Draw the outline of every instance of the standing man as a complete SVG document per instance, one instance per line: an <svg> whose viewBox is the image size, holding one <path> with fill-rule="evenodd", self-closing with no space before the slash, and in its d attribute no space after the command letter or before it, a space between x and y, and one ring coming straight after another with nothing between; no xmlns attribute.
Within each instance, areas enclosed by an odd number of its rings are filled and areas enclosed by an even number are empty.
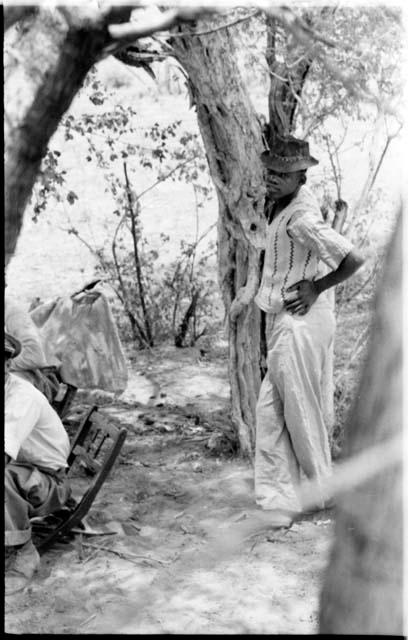
<svg viewBox="0 0 408 640"><path fill-rule="evenodd" d="M264 166L268 200L273 201L269 212L262 280L255 302L266 313L267 372L261 386L256 410L255 495L257 504L263 509L274 512L275 521L287 527L291 523L293 514L303 509L296 489L302 476L315 480L323 489L325 481L331 474L331 459L327 425L324 418L331 413L328 407L334 400L324 395L333 376L331 358L335 328L334 301L334 286L348 278L360 267L363 261L350 242L324 222L317 200L305 185L307 169L319 162L310 155L308 143L290 136L276 143L272 152L266 150L261 157Z"/></svg>
<svg viewBox="0 0 408 640"><path fill-rule="evenodd" d="M5 358L5 416L4 439L5 463L4 475L5 499L4 518L6 566L5 591L6 595L22 590L38 568L40 563L39 555L31 539L30 517L44 516L59 510L66 502L70 492L65 472L69 450L69 438L60 419L43 394L29 382L10 372L12 362L20 353L22 344L13 336L5 332L4 354Z"/></svg>

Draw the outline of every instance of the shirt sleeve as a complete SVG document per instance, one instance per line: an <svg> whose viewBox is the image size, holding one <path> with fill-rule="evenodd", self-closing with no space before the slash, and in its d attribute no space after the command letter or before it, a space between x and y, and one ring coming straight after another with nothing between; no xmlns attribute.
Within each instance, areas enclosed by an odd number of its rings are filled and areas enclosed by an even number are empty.
<svg viewBox="0 0 408 640"><path fill-rule="evenodd" d="M4 451L14 460L16 460L22 444L32 431L40 416L41 409L41 405L33 395L27 394L21 395L10 380L5 389L4 440Z"/></svg>
<svg viewBox="0 0 408 640"><path fill-rule="evenodd" d="M290 238L311 251L333 270L337 269L341 262L350 252L353 248L352 243L333 229L319 216L314 213L300 211L296 211L291 217L287 225L287 232Z"/></svg>

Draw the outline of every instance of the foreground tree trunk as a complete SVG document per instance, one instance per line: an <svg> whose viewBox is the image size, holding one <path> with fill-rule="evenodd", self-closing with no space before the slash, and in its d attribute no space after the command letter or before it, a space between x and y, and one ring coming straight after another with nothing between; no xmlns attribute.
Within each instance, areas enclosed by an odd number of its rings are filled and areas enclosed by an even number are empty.
<svg viewBox="0 0 408 640"><path fill-rule="evenodd" d="M5 41L5 248L6 265L14 252L18 236L21 229L24 212L29 199L50 139L57 127L62 116L70 105L90 68L98 57L106 40L106 32L103 28L78 29L78 25L72 26L60 11L39 11L7 31Z"/></svg>
<svg viewBox="0 0 408 640"><path fill-rule="evenodd" d="M229 316L229 361L232 404L232 418L236 428L241 452L250 456L253 450L255 427L255 406L260 384L260 314L253 301L259 281L259 248L263 238L265 227L263 212L264 192L260 154L263 148L260 125L237 67L235 47L228 29L197 37L174 37L171 42L177 58L187 73L192 100L196 107L198 121L219 203L218 242L218 259L219 281L226 311ZM200 23L200 30L211 29L211 24Z"/></svg>
<svg viewBox="0 0 408 640"><path fill-rule="evenodd" d="M320 611L320 632L330 634L403 635L403 531L402 464L397 464L379 473L338 501L334 544L322 591ZM356 404L351 413L346 432L346 456L357 454L373 445L381 443L384 456L390 443L396 438L400 440L400 452L403 450L402 431L402 218L401 215L387 257L383 281L377 296L375 314L371 335L371 346L368 350L369 356L364 369Z"/></svg>
<svg viewBox="0 0 408 640"><path fill-rule="evenodd" d="M100 9L91 2L76 6L62 5L50 10L42 9L37 6L8 6L4 8L4 27L6 31L4 42L5 64L4 78L5 94L5 261L7 265L14 252L22 224L24 212L29 199L50 139L55 132L61 118L69 107L90 68L100 59L111 54L115 54L128 44L184 21L190 22L208 11L199 8L189 7L164 11L157 17L139 26L136 21L128 22L132 12L132 6L126 5L108 6Z"/></svg>

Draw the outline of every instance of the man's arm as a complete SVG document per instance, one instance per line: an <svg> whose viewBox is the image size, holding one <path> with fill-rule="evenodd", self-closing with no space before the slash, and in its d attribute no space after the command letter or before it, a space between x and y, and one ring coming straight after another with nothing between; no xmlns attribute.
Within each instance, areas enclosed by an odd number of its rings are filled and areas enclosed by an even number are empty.
<svg viewBox="0 0 408 640"><path fill-rule="evenodd" d="M42 402L48 403L44 395L30 383L15 376L15 383L8 386L5 391L4 404L4 451L13 460L17 460L21 445L30 434L34 427L40 416Z"/></svg>
<svg viewBox="0 0 408 640"><path fill-rule="evenodd" d="M303 280L297 282L286 289L287 293L296 292L296 296L285 303L285 309L291 313L302 315L306 313L322 292L344 281L353 275L362 265L364 260L357 250L352 249L339 264L338 268L319 279L314 281L310 280Z"/></svg>
<svg viewBox="0 0 408 640"><path fill-rule="evenodd" d="M313 282L316 291L319 296L324 291L342 282L350 277L361 267L364 262L364 258L354 248L342 261L336 270L329 273L320 279Z"/></svg>

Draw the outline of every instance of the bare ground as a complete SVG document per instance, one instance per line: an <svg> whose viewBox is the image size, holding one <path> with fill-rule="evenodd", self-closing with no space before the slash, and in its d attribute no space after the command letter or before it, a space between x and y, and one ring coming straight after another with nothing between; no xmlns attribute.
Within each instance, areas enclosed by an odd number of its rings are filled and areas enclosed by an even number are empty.
<svg viewBox="0 0 408 640"><path fill-rule="evenodd" d="M94 536L76 536L71 543L58 546L44 553L40 570L25 591L5 598L5 629L8 633L61 634L232 634L316 634L320 584L332 536L333 514L327 511L317 513L286 531L268 530L257 524L253 495L252 470L248 463L232 455L228 433L226 361L221 358L207 360L199 359L197 350L174 350L166 348L133 364L130 390L117 399L100 394L80 394L78 402L98 402L114 421L126 425L129 432L119 460L92 507L88 520L96 528L104 527L110 534ZM76 479L74 489L80 487L81 479Z"/></svg>

